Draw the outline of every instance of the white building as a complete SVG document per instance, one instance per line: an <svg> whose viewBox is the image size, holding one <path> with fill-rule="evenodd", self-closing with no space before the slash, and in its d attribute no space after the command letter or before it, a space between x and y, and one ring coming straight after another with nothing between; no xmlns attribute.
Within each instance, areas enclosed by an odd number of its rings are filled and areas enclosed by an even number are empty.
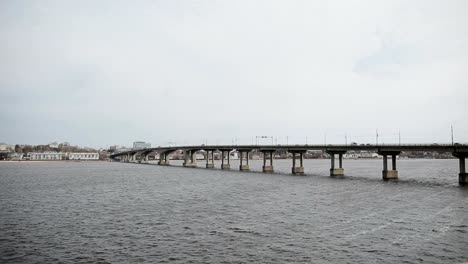
<svg viewBox="0 0 468 264"><path fill-rule="evenodd" d="M0 151L7 151L11 149L11 148L8 144L4 143L0 143Z"/></svg>
<svg viewBox="0 0 468 264"><path fill-rule="evenodd" d="M141 141L137 141L133 143L133 149L140 149L151 148L151 144L149 143L143 142Z"/></svg>
<svg viewBox="0 0 468 264"><path fill-rule="evenodd" d="M59 146L60 145L56 142L51 142L53 143L49 143L48 146L51 148L58 148Z"/></svg>
<svg viewBox="0 0 468 264"><path fill-rule="evenodd" d="M21 153L16 153L12 152L14 153L9 153L8 158L9 156L10 161L11 160L17 161L22 160L24 155Z"/></svg>
<svg viewBox="0 0 468 264"><path fill-rule="evenodd" d="M355 152L351 152L343 154L343 158L348 159L358 159L360 156L360 154Z"/></svg>
<svg viewBox="0 0 468 264"><path fill-rule="evenodd" d="M235 151L233 151L229 153L230 157L230 159L234 159L235 160L239 159L239 155L238 155L239 153Z"/></svg>
<svg viewBox="0 0 468 264"><path fill-rule="evenodd" d="M379 156L378 154L374 152L362 151L361 152L359 155L359 158L378 158Z"/></svg>
<svg viewBox="0 0 468 264"><path fill-rule="evenodd" d="M68 153L68 159L71 160L98 160L99 158L99 153Z"/></svg>
<svg viewBox="0 0 468 264"><path fill-rule="evenodd" d="M64 156L64 153L50 152L39 153L35 152L30 152L29 155L30 160L62 160Z"/></svg>

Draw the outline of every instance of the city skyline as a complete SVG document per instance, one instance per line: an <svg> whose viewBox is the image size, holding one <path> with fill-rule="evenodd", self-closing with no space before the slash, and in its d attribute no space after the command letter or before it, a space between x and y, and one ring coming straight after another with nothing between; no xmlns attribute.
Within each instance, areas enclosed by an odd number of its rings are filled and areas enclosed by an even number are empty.
<svg viewBox="0 0 468 264"><path fill-rule="evenodd" d="M382 143L398 143L400 136L403 143L450 143L453 124L455 142L468 143L468 114L466 103L468 96L468 34L466 12L468 3L461 1L385 1L307 2L266 1L186 2L141 1L131 6L115 1L46 2L20 1L1 1L0 6L0 28L3 32L0 44L0 98L1 142L12 144L45 144L56 141L92 147L106 147L112 145L130 146L135 140L149 142L154 146L172 144L230 144L235 140L240 144L250 144L256 136L273 137L273 143L341 144L346 142L375 143L377 133Z"/></svg>

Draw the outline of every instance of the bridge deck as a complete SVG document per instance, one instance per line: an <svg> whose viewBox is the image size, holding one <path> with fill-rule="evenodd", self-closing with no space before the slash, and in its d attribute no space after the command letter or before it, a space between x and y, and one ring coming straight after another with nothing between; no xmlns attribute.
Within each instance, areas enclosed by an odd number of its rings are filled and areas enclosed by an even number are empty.
<svg viewBox="0 0 468 264"><path fill-rule="evenodd" d="M123 155L141 153L148 153L155 152L159 153L166 152L171 152L177 150L220 150L218 151L227 150L269 150L304 151L311 150L334 151L360 151L360 150L377 152L396 151L437 151L457 153L464 152L468 152L468 145L464 144L411 144L389 145L360 144L362 145L202 145L180 146L176 146L160 147L126 151L112 154L111 159Z"/></svg>

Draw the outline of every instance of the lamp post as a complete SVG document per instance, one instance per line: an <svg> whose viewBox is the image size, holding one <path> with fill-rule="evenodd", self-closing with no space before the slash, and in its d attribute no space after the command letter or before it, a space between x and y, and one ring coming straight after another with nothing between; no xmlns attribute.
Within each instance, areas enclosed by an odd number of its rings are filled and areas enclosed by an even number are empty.
<svg viewBox="0 0 468 264"><path fill-rule="evenodd" d="M453 129L453 125L451 125L451 137L452 147L454 144L454 136Z"/></svg>
<svg viewBox="0 0 468 264"><path fill-rule="evenodd" d="M399 145L401 145L401 133L400 128L398 134L399 141Z"/></svg>
<svg viewBox="0 0 468 264"><path fill-rule="evenodd" d="M379 136L378 131L376 128L376 145L378 145L378 138Z"/></svg>

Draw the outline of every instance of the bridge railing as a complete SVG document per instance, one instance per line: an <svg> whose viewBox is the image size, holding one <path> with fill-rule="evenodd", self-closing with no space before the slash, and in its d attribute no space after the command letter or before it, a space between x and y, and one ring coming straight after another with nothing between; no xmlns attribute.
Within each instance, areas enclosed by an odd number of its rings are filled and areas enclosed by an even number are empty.
<svg viewBox="0 0 468 264"><path fill-rule="evenodd" d="M357 151L368 148L370 149L387 148L391 147L400 148L403 150L407 148L415 148L414 151L418 151L418 149L433 149L433 151L441 150L445 148L449 149L454 148L468 148L468 144L453 143L434 143L394 144L376 144L365 143L361 144L292 144L271 144L239 145L226 144L208 145L195 145L173 146L160 146L153 148L147 148L135 150L127 150L122 152L112 153L111 156L117 156L130 153L146 151L151 150L155 151L160 150L195 149L214 148L254 148L252 149L261 148L270 148L274 147L289 148L300 148L323 149L333 149L340 148L353 150L351 149L355 147Z"/></svg>

